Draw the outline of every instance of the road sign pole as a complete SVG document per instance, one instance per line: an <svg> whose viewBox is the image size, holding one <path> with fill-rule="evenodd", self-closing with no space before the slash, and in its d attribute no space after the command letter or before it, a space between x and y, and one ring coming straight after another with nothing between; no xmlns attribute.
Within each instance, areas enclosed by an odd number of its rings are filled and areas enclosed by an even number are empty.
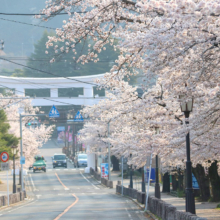
<svg viewBox="0 0 220 220"><path fill-rule="evenodd" d="M152 155L151 153L150 160L150 165L149 170L148 183L147 192L145 206L145 210L143 211L147 211L148 203L149 189L150 181L151 173L152 159Z"/></svg>
<svg viewBox="0 0 220 220"><path fill-rule="evenodd" d="M8 203L8 207L9 205L9 188L8 175L8 169L7 171L7 193Z"/></svg>
<svg viewBox="0 0 220 220"><path fill-rule="evenodd" d="M122 172L122 190L121 194L123 195L123 155L122 157L122 166L121 164Z"/></svg>
<svg viewBox="0 0 220 220"><path fill-rule="evenodd" d="M23 155L23 151L22 140L22 116L20 113L20 157L24 156ZM23 184L23 164L21 164L21 187L22 193L24 189Z"/></svg>

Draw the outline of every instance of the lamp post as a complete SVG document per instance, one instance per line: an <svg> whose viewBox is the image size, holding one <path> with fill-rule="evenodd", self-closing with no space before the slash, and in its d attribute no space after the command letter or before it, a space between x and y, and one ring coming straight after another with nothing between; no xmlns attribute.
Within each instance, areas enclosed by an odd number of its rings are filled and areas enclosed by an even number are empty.
<svg viewBox="0 0 220 220"><path fill-rule="evenodd" d="M186 196L186 212L191 212L189 213L195 214L195 200L192 185L192 164L190 158L190 140L189 131L186 136L186 152L187 156L186 167L186 190L185 188ZM189 123L188 119L191 111L192 111L193 107L193 99L184 102L183 100L184 96L182 94L180 97L181 103L180 108L181 106L181 111L184 112L185 117L187 120L186 119L186 124L190 124Z"/></svg>
<svg viewBox="0 0 220 220"><path fill-rule="evenodd" d="M159 178L159 174L158 169L159 171L158 159L158 155L156 155L156 175L155 190L155 197L159 199L161 198L160 189ZM159 127L155 127L156 133L157 134L159 134Z"/></svg>
<svg viewBox="0 0 220 220"><path fill-rule="evenodd" d="M130 167L130 188L134 189L133 188L133 182L132 175L133 175L132 168L132 164ZM132 154L130 154L130 159L132 156Z"/></svg>
<svg viewBox="0 0 220 220"><path fill-rule="evenodd" d="M16 185L15 170L15 157L17 149L17 146L12 146L11 149L12 147L13 159L13 193L16 193Z"/></svg>

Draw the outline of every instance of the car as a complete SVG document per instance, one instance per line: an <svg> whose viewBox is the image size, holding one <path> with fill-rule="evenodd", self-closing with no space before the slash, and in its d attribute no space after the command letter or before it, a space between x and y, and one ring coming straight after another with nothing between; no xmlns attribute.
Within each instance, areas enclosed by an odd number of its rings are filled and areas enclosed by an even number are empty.
<svg viewBox="0 0 220 220"><path fill-rule="evenodd" d="M83 167L83 166L87 167L87 154L78 153L80 154L76 155L75 159L74 160L74 166L77 167Z"/></svg>
<svg viewBox="0 0 220 220"><path fill-rule="evenodd" d="M66 158L67 159L65 154L60 153L56 153L52 158L53 169L54 168L59 167L63 167L67 168L67 162Z"/></svg>
<svg viewBox="0 0 220 220"><path fill-rule="evenodd" d="M33 172L35 173L37 171L42 171L46 172L46 165L45 161L46 162L43 156L36 156L34 157L35 161L35 163L34 161L32 168L33 166Z"/></svg>

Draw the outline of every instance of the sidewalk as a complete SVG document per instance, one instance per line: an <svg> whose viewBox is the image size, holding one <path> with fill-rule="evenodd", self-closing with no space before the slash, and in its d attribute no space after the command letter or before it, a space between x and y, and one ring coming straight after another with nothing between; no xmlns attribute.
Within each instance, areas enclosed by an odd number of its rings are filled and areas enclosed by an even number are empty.
<svg viewBox="0 0 220 220"><path fill-rule="evenodd" d="M209 220L220 220L220 209L215 209L218 203L210 202L196 202L196 213L199 217L203 217L208 219ZM185 199L171 196L167 193L161 193L161 199L170 204L171 204L177 208L177 210L184 211L185 209ZM112 172L111 175L111 179L113 182L114 189L115 187L116 189L117 181L121 181L122 179L120 176L119 178L120 172ZM136 184L134 180L133 183L133 188L140 190L141 179L137 179ZM149 189L149 196L154 196L154 186L150 186ZM128 179L124 179L123 182L123 186L128 187L130 180ZM147 189L147 184L146 186L146 191Z"/></svg>
<svg viewBox="0 0 220 220"><path fill-rule="evenodd" d="M0 171L0 182L1 180L0 187L0 196L5 195L7 195L7 172L5 171ZM13 189L13 176L11 174L11 170L9 170L8 180L9 184L9 194L12 193ZM19 177L20 176L16 175L16 184L20 183L19 182Z"/></svg>

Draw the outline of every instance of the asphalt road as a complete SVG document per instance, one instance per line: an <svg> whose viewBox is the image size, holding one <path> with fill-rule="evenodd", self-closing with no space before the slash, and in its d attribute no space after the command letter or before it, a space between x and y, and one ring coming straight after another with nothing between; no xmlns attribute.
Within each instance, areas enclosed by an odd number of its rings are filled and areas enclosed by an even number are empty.
<svg viewBox="0 0 220 220"><path fill-rule="evenodd" d="M64 220L68 219L83 220L87 219L92 220L103 220L107 219L122 220L124 219L129 220L139 220L146 219L143 215L142 211L130 200L124 197L119 196L115 194L115 190L103 187L100 183L95 180L88 174L84 174L84 168L74 168L72 164L68 162L68 167L66 168L53 169L51 157L55 153L61 152L61 149L50 140L41 150L41 153L45 158L47 162L47 172L39 172L33 173L31 170L26 177L26 184L28 196L28 200L27 200L21 204L10 207L0 210L0 220L35 220L39 219L46 220Z"/></svg>

